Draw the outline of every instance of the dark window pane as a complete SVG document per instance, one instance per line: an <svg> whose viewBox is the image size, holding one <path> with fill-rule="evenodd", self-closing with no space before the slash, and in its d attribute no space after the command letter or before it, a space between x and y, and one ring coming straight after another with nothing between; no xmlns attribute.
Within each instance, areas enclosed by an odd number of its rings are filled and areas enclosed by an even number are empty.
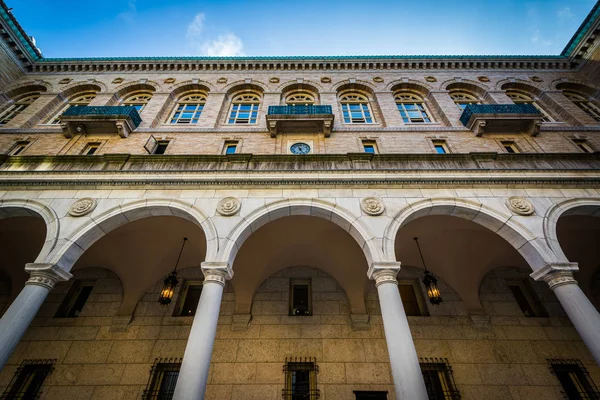
<svg viewBox="0 0 600 400"><path fill-rule="evenodd" d="M236 152L237 146L235 145L228 145L226 148L226 154L235 154Z"/></svg>
<svg viewBox="0 0 600 400"><path fill-rule="evenodd" d="M413 284L399 284L400 295L404 306L405 310L407 316L423 316L416 296L415 289Z"/></svg>
<svg viewBox="0 0 600 400"><path fill-rule="evenodd" d="M68 317L77 317L82 310L94 286L87 285L89 286L83 286L79 292L72 307L67 316Z"/></svg>
<svg viewBox="0 0 600 400"><path fill-rule="evenodd" d="M154 151L154 154L164 154L168 146L168 142L159 142L156 147Z"/></svg>
<svg viewBox="0 0 600 400"><path fill-rule="evenodd" d="M511 291L523 313L527 317L531 317L535 316L535 312L532 306L527 299L522 289L519 285L508 285Z"/></svg>
<svg viewBox="0 0 600 400"><path fill-rule="evenodd" d="M191 316L195 315L196 311L199 301L202 289L202 285L191 285L188 289L185 298L181 313L182 316Z"/></svg>
<svg viewBox="0 0 600 400"><path fill-rule="evenodd" d="M375 149L373 145L364 144L364 150L366 153L370 153L374 154L375 153Z"/></svg>
<svg viewBox="0 0 600 400"><path fill-rule="evenodd" d="M446 152L444 146L440 145L434 145L435 149L438 154L445 154Z"/></svg>

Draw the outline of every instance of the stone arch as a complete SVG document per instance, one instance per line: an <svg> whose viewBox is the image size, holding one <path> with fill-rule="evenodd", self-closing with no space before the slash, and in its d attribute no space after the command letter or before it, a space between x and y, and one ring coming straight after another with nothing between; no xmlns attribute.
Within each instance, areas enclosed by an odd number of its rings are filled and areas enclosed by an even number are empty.
<svg viewBox="0 0 600 400"><path fill-rule="evenodd" d="M206 92L214 91L214 86L209 82L202 80L186 80L188 81L183 81L170 87L171 95L173 96L177 96L184 92L194 90L198 90Z"/></svg>
<svg viewBox="0 0 600 400"><path fill-rule="evenodd" d="M263 93L268 91L268 87L263 83L259 81L253 80L249 82L244 81L240 80L241 81L235 81L228 85L223 88L223 92L225 92L228 98L233 94L237 92L244 91L250 91L260 93L262 97Z"/></svg>
<svg viewBox="0 0 600 400"><path fill-rule="evenodd" d="M564 215L587 215L600 217L600 198L586 198L582 199L570 199L554 205L547 211L543 221L543 232L548 246L558 258L559 262L569 262L562 249L558 240L557 231L557 224L560 217Z"/></svg>
<svg viewBox="0 0 600 400"><path fill-rule="evenodd" d="M95 80L93 81L85 81L75 82L71 84L65 86L59 93L60 96L64 98L69 98L79 93L93 91L99 93L107 92L107 86L103 83Z"/></svg>
<svg viewBox="0 0 600 400"><path fill-rule="evenodd" d="M445 85L442 90L447 90L448 92L461 91L467 92L473 94L481 100L485 99L485 97L489 88L481 84L474 81L464 80L459 82L450 82Z"/></svg>
<svg viewBox="0 0 600 400"><path fill-rule="evenodd" d="M374 99L375 87L371 83L366 81L360 80L355 80L355 82L351 82L350 80L344 80L333 85L332 90L336 92L338 96L342 93L348 91L354 90L367 93Z"/></svg>
<svg viewBox="0 0 600 400"><path fill-rule="evenodd" d="M307 82L299 83L296 81L290 81L285 84L280 86L281 90L277 90L281 93L281 104L284 105L286 98L289 94L299 92L303 92L308 93L314 97L316 104L319 104L320 100L320 92L318 87L311 83L305 83Z"/></svg>
<svg viewBox="0 0 600 400"><path fill-rule="evenodd" d="M582 80L572 79L564 80L566 79L558 79L551 82L550 86L552 90L572 90L578 92L584 93L592 97L600 90L600 87L594 85Z"/></svg>
<svg viewBox="0 0 600 400"><path fill-rule="evenodd" d="M402 90L413 91L424 97L426 97L433 88L433 86L427 83L411 79L406 81L402 80L395 80L391 82L386 86L386 90L389 91L394 92Z"/></svg>
<svg viewBox="0 0 600 400"><path fill-rule="evenodd" d="M546 245L529 230L518 222L513 220L513 216L491 208L478 202L456 198L442 198L438 199L425 199L408 205L399 211L385 230L383 241L383 252L386 258L395 260L395 239L400 228L411 221L424 216L433 215L448 215L470 220L482 226L499 235L518 251L534 271L543 267L555 259Z"/></svg>
<svg viewBox="0 0 600 400"><path fill-rule="evenodd" d="M159 87L156 83L148 81L144 83L140 83L138 80L133 82L129 82L121 85L115 88L115 96L119 99L123 99L128 95L134 92L142 91L155 93L159 88Z"/></svg>
<svg viewBox="0 0 600 400"><path fill-rule="evenodd" d="M0 219L21 216L30 216L39 217L43 219L46 225L46 238L43 246L35 262L45 262L47 256L53 251L57 244L60 232L60 226L58 217L55 211L50 207L38 201L30 199L26 200L12 199L8 199L0 201Z"/></svg>
<svg viewBox="0 0 600 400"><path fill-rule="evenodd" d="M49 262L60 266L68 272L81 255L99 239L117 228L133 221L154 216L176 216L190 221L199 226L204 233L206 240L206 254L205 259L212 260L216 258L218 251L218 243L216 229L206 214L200 209L182 201L170 199L145 199L114 207L97 216L91 217L85 217L87 221L67 237L63 238L65 243L50 254Z"/></svg>
<svg viewBox="0 0 600 400"><path fill-rule="evenodd" d="M497 89L506 91L512 89L518 91L524 92L528 94L533 96L540 97L544 92L536 85L532 83L526 81L520 80L504 80L499 82L496 86Z"/></svg>
<svg viewBox="0 0 600 400"><path fill-rule="evenodd" d="M362 249L369 266L374 262L381 261L382 257L381 251L375 243L376 239L362 223L358 221L358 217L339 206L317 199L285 199L268 204L255 210L241 221L230 231L226 242L219 253L218 261L226 262L232 267L236 256L246 239L255 231L269 222L286 216L299 215L305 215L318 217L331 221L350 234Z"/></svg>
<svg viewBox="0 0 600 400"><path fill-rule="evenodd" d="M310 90L313 90L318 93L324 90L323 86L320 84L314 81L310 80L304 80L300 84L297 79L293 80L290 80L282 83L277 87L276 91L278 92L282 92L282 93L286 91L288 87L296 85L305 85L313 88Z"/></svg>
<svg viewBox="0 0 600 400"><path fill-rule="evenodd" d="M5 91L5 95L11 100L22 96L29 93L36 92L40 92L42 93L51 91L51 86L49 83L42 81L25 82L14 86L10 88Z"/></svg>

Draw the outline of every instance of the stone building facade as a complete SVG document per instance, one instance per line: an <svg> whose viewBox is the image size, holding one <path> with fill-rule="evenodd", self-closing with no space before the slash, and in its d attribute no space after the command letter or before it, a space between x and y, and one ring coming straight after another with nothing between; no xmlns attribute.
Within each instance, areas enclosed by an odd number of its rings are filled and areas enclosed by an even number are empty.
<svg viewBox="0 0 600 400"><path fill-rule="evenodd" d="M1 2L0 92L0 310L0 386L6 399L38 391L42 399L322 399L559 399L598 393L593 382L600 384L600 75L600 4L595 6L560 56L308 57L45 59ZM424 282L425 266L435 277L443 302L433 305ZM177 267L177 282L168 305L159 304L168 274Z"/></svg>

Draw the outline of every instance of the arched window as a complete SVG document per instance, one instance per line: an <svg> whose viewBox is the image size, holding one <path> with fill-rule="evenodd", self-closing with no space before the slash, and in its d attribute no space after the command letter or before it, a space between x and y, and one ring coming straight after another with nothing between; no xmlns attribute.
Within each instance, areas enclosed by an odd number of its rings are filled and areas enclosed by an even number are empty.
<svg viewBox="0 0 600 400"><path fill-rule="evenodd" d="M543 116L543 122L552 122L553 120L537 103L534 99L527 94L515 91L507 91L506 94L512 100L514 104L530 104L534 106L538 111L540 111Z"/></svg>
<svg viewBox="0 0 600 400"><path fill-rule="evenodd" d="M71 107L88 106L92 100L96 97L96 92L82 94L70 100L67 105L62 108L49 123L54 124L60 124L60 117L65 111Z"/></svg>
<svg viewBox="0 0 600 400"><path fill-rule="evenodd" d="M563 94L576 105L590 116L596 120L596 121L600 121L600 108L590 101L585 97L579 93L568 91L563 91Z"/></svg>
<svg viewBox="0 0 600 400"><path fill-rule="evenodd" d="M343 95L340 99L344 122L349 124L362 123L373 123L373 119L369 101L366 96L358 93L349 93Z"/></svg>
<svg viewBox="0 0 600 400"><path fill-rule="evenodd" d="M465 109L467 105L472 104L479 104L480 102L478 98L471 94L466 92L460 91L456 91L450 93L451 98L457 106L461 111Z"/></svg>
<svg viewBox="0 0 600 400"><path fill-rule="evenodd" d="M6 124L30 105L41 95L37 93L35 94L29 94L24 96L17 100L6 110L0 115L0 125Z"/></svg>
<svg viewBox="0 0 600 400"><path fill-rule="evenodd" d="M251 93L243 93L234 97L231 104L231 108L228 120L228 124L255 124L257 121L258 111L260 104L260 98L257 94Z"/></svg>
<svg viewBox="0 0 600 400"><path fill-rule="evenodd" d="M285 101L287 105L315 105L315 99L313 95L309 93L305 92L294 92L287 96Z"/></svg>
<svg viewBox="0 0 600 400"><path fill-rule="evenodd" d="M179 100L170 118L170 124L194 124L198 122L206 102L206 95L201 93L193 93L195 94L190 94L183 97Z"/></svg>
<svg viewBox="0 0 600 400"><path fill-rule="evenodd" d="M397 107L405 124L414 123L428 123L432 121L423 101L420 97L411 93L401 92L394 96Z"/></svg>
<svg viewBox="0 0 600 400"><path fill-rule="evenodd" d="M139 114L152 98L152 94L145 92L139 92L130 95L124 100L122 104L126 106L132 106L136 108Z"/></svg>

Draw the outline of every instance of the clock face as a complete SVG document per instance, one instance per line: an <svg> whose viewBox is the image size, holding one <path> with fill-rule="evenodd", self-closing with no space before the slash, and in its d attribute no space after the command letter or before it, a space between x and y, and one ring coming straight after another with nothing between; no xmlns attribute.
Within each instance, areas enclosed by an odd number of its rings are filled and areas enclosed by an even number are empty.
<svg viewBox="0 0 600 400"><path fill-rule="evenodd" d="M290 147L290 151L294 154L300 155L307 154L310 152L310 147L308 144L304 143L295 143Z"/></svg>

